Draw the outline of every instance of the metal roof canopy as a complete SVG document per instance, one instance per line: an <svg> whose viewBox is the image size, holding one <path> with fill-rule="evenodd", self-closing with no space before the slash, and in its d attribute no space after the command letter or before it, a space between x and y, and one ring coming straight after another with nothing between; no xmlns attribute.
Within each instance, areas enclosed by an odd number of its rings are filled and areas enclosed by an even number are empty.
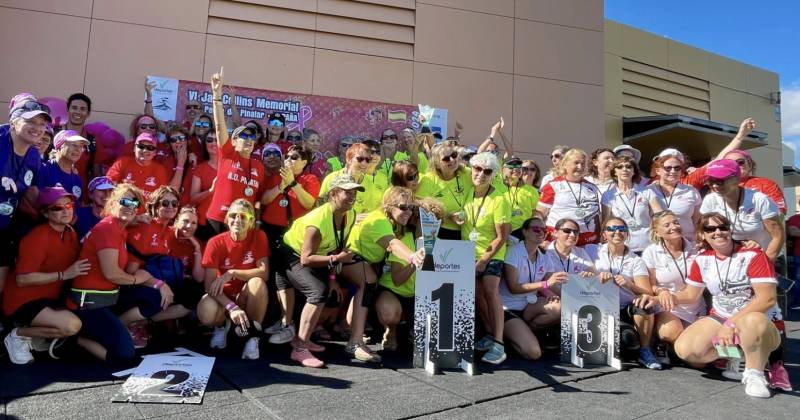
<svg viewBox="0 0 800 420"><path fill-rule="evenodd" d="M783 187L787 188L800 186L800 170L797 166L783 165L783 179L784 183Z"/></svg>
<svg viewBox="0 0 800 420"><path fill-rule="evenodd" d="M642 151L642 166L646 166L661 150L670 147L676 148L686 155L695 165L708 161L727 145L739 130L737 126L676 114L661 116L623 118L623 143L628 144ZM742 143L742 149L750 149L767 145L767 133L756 131L752 131Z"/></svg>

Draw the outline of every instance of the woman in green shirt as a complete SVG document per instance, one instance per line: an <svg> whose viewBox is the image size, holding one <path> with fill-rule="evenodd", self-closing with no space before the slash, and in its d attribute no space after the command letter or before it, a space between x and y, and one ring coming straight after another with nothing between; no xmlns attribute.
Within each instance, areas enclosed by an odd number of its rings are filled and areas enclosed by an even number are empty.
<svg viewBox="0 0 800 420"><path fill-rule="evenodd" d="M457 240L461 239L461 225L464 221L464 214L463 209L467 198L472 196L473 186L470 180L470 171L462 166L456 150L457 143L453 141L445 141L434 146L431 153L431 158L428 171L420 178L419 185L414 196L433 198L442 202L445 210L445 216L442 220L442 225L439 231L439 238Z"/></svg>
<svg viewBox="0 0 800 420"><path fill-rule="evenodd" d="M376 177L368 174L368 169L372 159L371 150L368 146L362 143L358 143L349 147L346 153L346 168L332 172L326 176L322 182L319 195L323 197L328 193L333 180L342 175L349 175L357 183L365 190L357 196L353 208L358 215L362 215L379 207L386 183L376 182ZM379 187L379 185L384 185L384 187Z"/></svg>
<svg viewBox="0 0 800 420"><path fill-rule="evenodd" d="M505 190L504 194L511 207L511 231L512 235L508 238L513 238L514 244L517 240L516 237L521 237L522 233L521 228L524 221L534 216L534 214L539 197L537 190L523 181L522 176L523 161L514 156L505 159L503 166L503 183Z"/></svg>

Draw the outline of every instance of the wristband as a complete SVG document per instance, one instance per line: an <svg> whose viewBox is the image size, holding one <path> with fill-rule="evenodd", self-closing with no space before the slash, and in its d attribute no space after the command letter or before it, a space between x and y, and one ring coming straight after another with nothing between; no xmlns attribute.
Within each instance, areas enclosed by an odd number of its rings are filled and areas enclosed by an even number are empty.
<svg viewBox="0 0 800 420"><path fill-rule="evenodd" d="M334 272L330 272L332 273L329 273L328 280L331 281L336 281L336 276Z"/></svg>
<svg viewBox="0 0 800 420"><path fill-rule="evenodd" d="M287 188L292 188L297 185L298 185L297 181L295 180L294 180L285 188L289 189Z"/></svg>
<svg viewBox="0 0 800 420"><path fill-rule="evenodd" d="M158 289L162 287L164 284L164 282L162 280L158 279L154 279L154 283L153 287L154 289Z"/></svg>
<svg viewBox="0 0 800 420"><path fill-rule="evenodd" d="M548 291L549 289L549 285L548 280L544 280L546 281L543 281L543 290Z"/></svg>
<svg viewBox="0 0 800 420"><path fill-rule="evenodd" d="M238 305L235 302L231 301L225 305L225 310L228 312L232 312L232 310L237 309L238 309Z"/></svg>
<svg viewBox="0 0 800 420"><path fill-rule="evenodd" d="M730 328L735 329L735 325L732 323L731 319L727 319L722 325Z"/></svg>
<svg viewBox="0 0 800 420"><path fill-rule="evenodd" d="M146 100L143 102L148 103L152 103L152 100Z"/></svg>
<svg viewBox="0 0 800 420"><path fill-rule="evenodd" d="M64 279L64 275L62 271L58 271L58 275L57 280L59 281L63 281Z"/></svg>
<svg viewBox="0 0 800 420"><path fill-rule="evenodd" d="M182 166L178 166L174 167L174 170L178 172L180 172L184 170L184 167Z"/></svg>
<svg viewBox="0 0 800 420"><path fill-rule="evenodd" d="M223 100L220 98L212 98L212 101L217 101L221 102Z"/></svg>

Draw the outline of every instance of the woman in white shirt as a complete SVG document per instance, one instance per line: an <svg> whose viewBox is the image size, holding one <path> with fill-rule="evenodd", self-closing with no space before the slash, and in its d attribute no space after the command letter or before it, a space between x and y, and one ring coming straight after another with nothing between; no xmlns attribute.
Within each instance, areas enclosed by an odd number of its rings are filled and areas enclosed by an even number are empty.
<svg viewBox="0 0 800 420"><path fill-rule="evenodd" d="M641 185L641 174L638 166L633 158L626 156L622 156L615 159L611 175L616 184L605 192L602 199L604 220L612 216L618 217L624 220L630 229L628 247L639 256L650 243L650 222L652 212L650 202L653 196L652 191Z"/></svg>
<svg viewBox="0 0 800 420"><path fill-rule="evenodd" d="M655 161L651 170L651 175L659 177L648 187L655 197L653 211L670 210L678 217L683 233L683 237L694 244L695 238L695 226L700 217L700 206L702 200L698 191L693 187L681 182L681 177L684 173L686 168L683 154L674 149L663 152ZM674 153L664 153L669 151Z"/></svg>
<svg viewBox="0 0 800 420"><path fill-rule="evenodd" d="M612 176L612 172L614 165L614 154L611 149L605 148L598 148L591 154L591 165L589 169L589 174L586 178L586 180L596 185L602 196L602 195L614 185L614 180Z"/></svg>

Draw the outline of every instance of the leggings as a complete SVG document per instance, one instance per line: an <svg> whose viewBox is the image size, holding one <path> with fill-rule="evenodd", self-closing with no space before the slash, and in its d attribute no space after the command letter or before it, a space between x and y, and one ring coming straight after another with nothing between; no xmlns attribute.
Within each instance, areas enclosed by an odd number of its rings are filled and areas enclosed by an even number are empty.
<svg viewBox="0 0 800 420"><path fill-rule="evenodd" d="M83 325L79 335L96 342L103 346L107 350L106 362L112 364L128 362L134 358L135 354L134 344L130 335L126 328L109 307L96 309L79 309L74 312L80 319Z"/></svg>

